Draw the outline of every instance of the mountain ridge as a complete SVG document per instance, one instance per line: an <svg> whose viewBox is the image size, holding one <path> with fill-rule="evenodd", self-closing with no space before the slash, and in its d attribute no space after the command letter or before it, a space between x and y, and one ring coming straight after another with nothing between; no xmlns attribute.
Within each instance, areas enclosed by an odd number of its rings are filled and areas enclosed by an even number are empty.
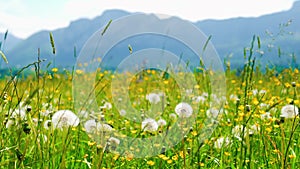
<svg viewBox="0 0 300 169"><path fill-rule="evenodd" d="M258 17L240 17L222 20L217 20L211 19L195 22L193 23L207 35L212 35L212 41L222 59L229 57L229 55L236 65L242 61L243 48L248 46L254 34L258 35L262 38L264 46L270 45L266 43L271 38L266 35L266 31L275 32L279 29L278 25L288 22L288 20L292 19L292 24L284 28L288 31L294 32L296 38L292 37L284 38L280 37L276 45L283 45L284 50L291 47L287 47L287 41L295 46L300 43L300 38L297 37L300 35L300 16L300 1L296 1L291 9L288 10L265 15ZM94 32L98 31L101 27L108 23L110 19L114 20L132 13L122 10L106 10L99 16L90 19L84 18L73 21L66 27L53 30L52 32L54 37L57 53L55 56L51 53L51 48L49 40L49 31L40 31L23 40L19 39L18 43L6 46L6 54L10 64L16 66L16 65L23 66L33 62L37 57L37 49L41 48L41 56L49 61L54 60L54 57L57 66L71 67L77 59L73 57L75 49L77 56L84 44ZM300 56L300 50L292 46L292 51L287 50L287 52L293 52ZM270 53L273 55L276 53L272 52Z"/></svg>

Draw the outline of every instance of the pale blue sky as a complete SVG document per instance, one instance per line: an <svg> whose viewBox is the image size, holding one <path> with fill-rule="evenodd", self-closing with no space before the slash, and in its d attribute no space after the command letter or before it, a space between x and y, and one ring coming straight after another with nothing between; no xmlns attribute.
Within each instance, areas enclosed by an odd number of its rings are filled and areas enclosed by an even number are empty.
<svg viewBox="0 0 300 169"><path fill-rule="evenodd" d="M25 38L40 30L52 30L57 28L66 27L72 21L81 18L93 18L100 15L104 10L111 9L122 9L131 12L135 12L158 13L176 16L193 21L208 19L222 19L242 16L243 17L254 17L279 11L288 10L292 5L295 0L39 0L0 0L0 32L4 32L8 29L13 34L21 38Z"/></svg>

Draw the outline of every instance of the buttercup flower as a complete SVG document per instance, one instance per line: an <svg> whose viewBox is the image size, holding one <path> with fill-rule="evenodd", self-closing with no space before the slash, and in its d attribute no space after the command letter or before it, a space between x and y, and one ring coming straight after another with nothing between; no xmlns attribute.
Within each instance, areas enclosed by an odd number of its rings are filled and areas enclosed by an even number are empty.
<svg viewBox="0 0 300 169"><path fill-rule="evenodd" d="M78 126L79 122L79 119L72 111L68 110L59 110L53 115L52 119L52 123L54 128L58 128L62 129L63 127L67 127L71 126L74 127Z"/></svg>
<svg viewBox="0 0 300 169"><path fill-rule="evenodd" d="M149 118L145 119L142 123L142 130L146 131L153 132L157 131L158 127L158 123L153 119L152 118Z"/></svg>
<svg viewBox="0 0 300 169"><path fill-rule="evenodd" d="M190 117L192 115L193 111L192 107L187 103L186 103L182 102L184 103L179 103L175 108L175 112L179 117L183 118Z"/></svg>

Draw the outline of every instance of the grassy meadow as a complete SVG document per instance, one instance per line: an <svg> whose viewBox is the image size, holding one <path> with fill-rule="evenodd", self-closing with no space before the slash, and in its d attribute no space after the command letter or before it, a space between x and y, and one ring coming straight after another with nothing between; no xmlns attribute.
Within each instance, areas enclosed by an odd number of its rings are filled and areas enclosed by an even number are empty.
<svg viewBox="0 0 300 169"><path fill-rule="evenodd" d="M194 72L173 72L178 76L194 76L198 83L191 88L181 89L174 78L163 71L153 70L145 70L136 75L129 72L117 73L107 70L99 70L92 75L96 77L94 88L98 109L90 112L87 107L88 103L83 105L80 110L74 108L73 87L74 76L79 77L80 81L88 80L90 73L82 71L81 67L88 66L88 62L77 65L77 69L71 70L65 70L51 65L46 69L40 69L40 59L17 72L0 80L1 95L0 102L0 168L101 168L105 169L114 168L175 168L300 168L300 145L298 141L300 136L298 108L300 104L300 98L298 94L300 90L300 69L290 67L279 72L274 68L268 68L264 71L256 65L257 60L254 46L260 47L259 39L255 39L250 50L245 51L245 63L241 73L231 69L230 62L226 62L224 73L226 78L226 97L219 97L211 91L210 77L219 73L205 68L201 63ZM165 148L163 143L145 147L134 144L134 139L127 144L128 149L119 152L118 146L122 146L122 138L129 136L133 138L149 138L157 136L165 136L172 128L181 127L176 121L191 117L195 118L190 128L183 124L181 129L185 134L179 133L178 138L183 137L174 147ZM114 92L127 92L130 99L130 106L138 110L137 119L125 118L131 113L125 110L119 110L114 106L123 99L113 100L114 94L110 88L112 80L117 78L125 80L130 84L128 88L122 88L122 84L117 84L120 88L115 88ZM156 148L162 151L156 155L136 158L133 152L148 152ZM204 137L202 132L205 127L207 119L211 120L211 124L216 126L210 135ZM211 107L211 102L219 102L222 107ZM150 109L150 104L159 105L157 109ZM185 100L190 100L190 104L182 104L183 96ZM32 70L30 75L24 75L24 70ZM80 93L86 96L90 93Z"/></svg>

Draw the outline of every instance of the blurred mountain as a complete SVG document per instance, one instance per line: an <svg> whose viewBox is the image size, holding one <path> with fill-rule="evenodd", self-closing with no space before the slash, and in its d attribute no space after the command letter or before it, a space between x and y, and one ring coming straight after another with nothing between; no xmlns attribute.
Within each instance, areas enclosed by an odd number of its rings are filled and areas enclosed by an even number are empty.
<svg viewBox="0 0 300 169"><path fill-rule="evenodd" d="M1 43L0 48L1 50L6 51L6 49L13 49L16 45L22 41L22 39L17 37L13 35L8 32L7 35L6 39L4 41L5 33L1 33L0 31L0 45Z"/></svg>
<svg viewBox="0 0 300 169"><path fill-rule="evenodd" d="M205 33L212 36L212 41L217 50L222 58L229 57L233 64L240 64L243 59L243 50L245 47L249 47L252 40L253 35L259 36L261 38L262 46L262 50L264 54L263 58L260 59L265 63L271 59L273 64L277 64L282 63L286 64L292 60L289 55L293 54L297 55L300 59L300 1L296 1L290 10L271 14L255 18L237 18L222 20L207 20L194 23ZM278 57L279 53L278 54L279 47L281 52L282 57Z"/></svg>
<svg viewBox="0 0 300 169"><path fill-rule="evenodd" d="M37 60L37 52L39 47L41 52L41 58L46 59L51 62L57 66L72 67L76 60L74 57L75 49L78 56L81 49L90 36L100 29L100 28L108 23L110 19L114 20L123 16L129 15L129 13L124 11L118 10L108 10L110 11L105 11L102 15L91 20L87 19L81 19L71 22L69 26L65 28L62 28L52 31L55 43L56 51L56 55L52 55L52 49L50 44L49 31L41 31L36 33L19 43L14 47L9 49L6 53L7 58L10 64L18 67L25 66ZM46 63L43 64L46 65Z"/></svg>
<svg viewBox="0 0 300 169"><path fill-rule="evenodd" d="M222 20L206 20L193 23L208 36L212 34L212 42L215 46L217 51L222 59L230 59L232 65L236 67L243 64L243 49L250 45L253 35L258 35L261 39L261 51L258 53L264 53L261 63L266 65L270 60L275 64L289 64L293 58L300 58L300 1L296 1L290 10L280 12L253 18L237 18ZM100 16L93 19L81 19L71 22L69 26L52 31L57 52L55 56L51 53L52 51L49 38L49 31L41 31L34 34L25 40L21 40L9 35L6 46L6 54L10 64L19 67L31 63L37 59L37 49L41 48L41 57L53 62L55 60L56 66L60 66L69 67L73 66L76 60L74 54L78 55L83 46L90 36L108 23L110 19L114 20L123 16L131 14L121 10L107 10ZM137 25L133 24L131 25L125 25L126 29L134 28ZM154 43L147 37L148 39L143 41L147 47L147 43ZM0 34L0 37L4 35ZM280 58L278 55L282 55Z"/></svg>

